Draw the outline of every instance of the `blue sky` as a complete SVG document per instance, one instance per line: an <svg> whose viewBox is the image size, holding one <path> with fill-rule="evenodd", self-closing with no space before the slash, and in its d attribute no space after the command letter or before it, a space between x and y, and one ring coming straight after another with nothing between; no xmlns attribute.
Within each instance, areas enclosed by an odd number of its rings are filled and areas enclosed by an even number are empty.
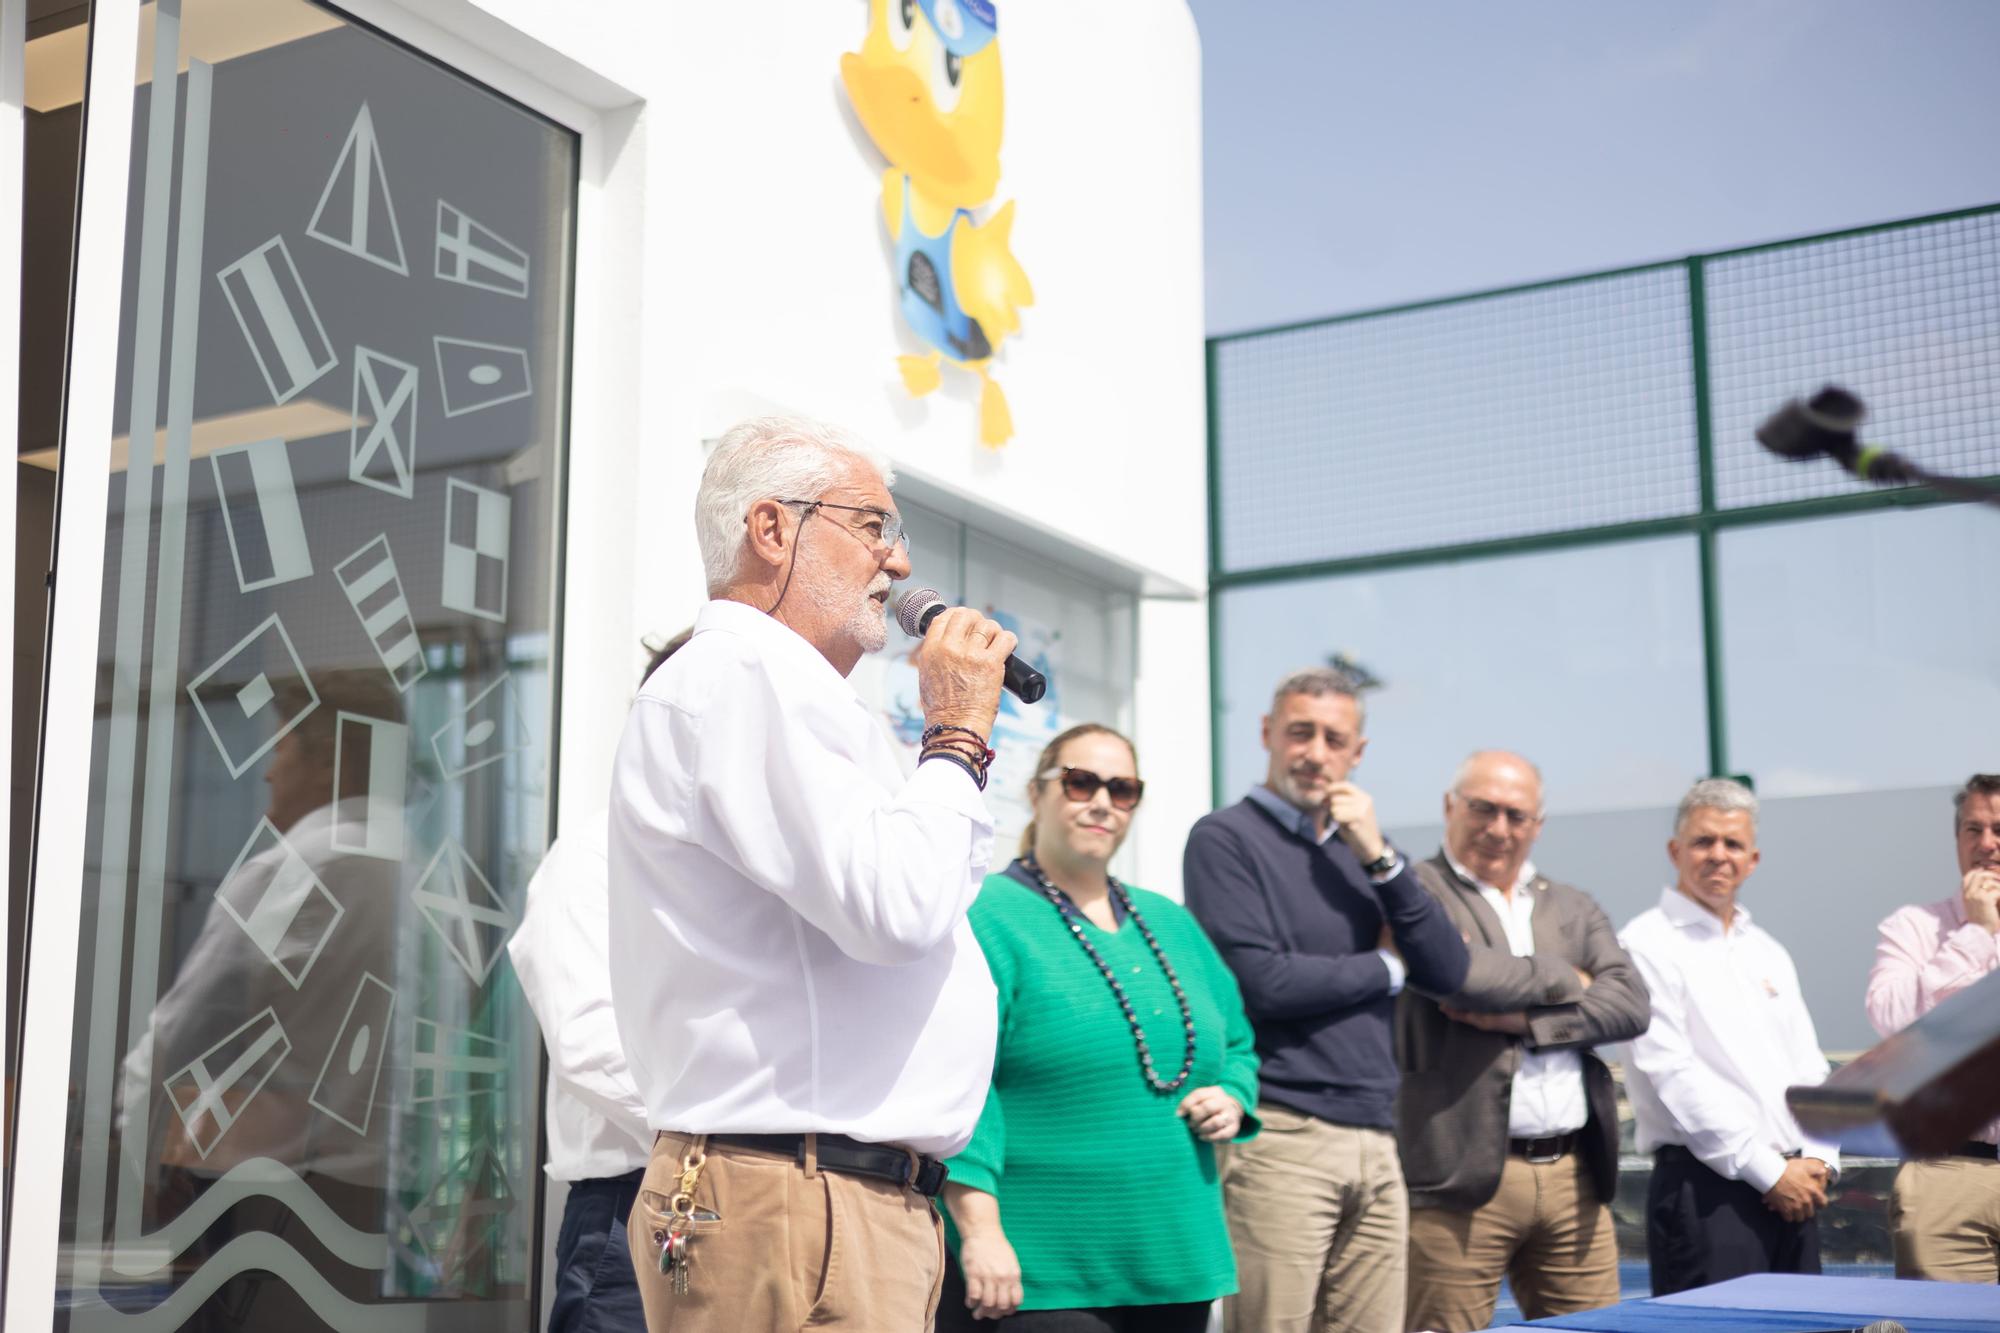
<svg viewBox="0 0 2000 1333"><path fill-rule="evenodd" d="M1190 0L1203 42L1207 325L1224 332L2000 201L2000 0L1264 0Z"/></svg>

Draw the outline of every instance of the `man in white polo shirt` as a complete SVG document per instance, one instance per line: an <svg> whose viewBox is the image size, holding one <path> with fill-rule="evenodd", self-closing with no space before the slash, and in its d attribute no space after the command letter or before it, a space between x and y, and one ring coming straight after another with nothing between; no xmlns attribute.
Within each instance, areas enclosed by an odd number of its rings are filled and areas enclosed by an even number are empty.
<svg viewBox="0 0 2000 1333"><path fill-rule="evenodd" d="M955 607L932 621L916 658L927 732L923 759L909 775L892 740L845 678L863 654L884 645L890 585L911 572L885 466L848 435L813 422L767 417L732 428L709 457L696 498L696 525L710 596L688 644L648 681L634 704L615 760L610 821L611 983L619 1032L657 1141L628 1226L649 1328L653 1333L830 1326L874 1330L928 1328L942 1275L942 1228L931 1202L944 1181L941 1161L969 1141L990 1083L996 1028L994 986L965 916L992 856L993 828L981 792L1010 634L978 613Z"/></svg>
<svg viewBox="0 0 2000 1333"><path fill-rule="evenodd" d="M608 972L608 812L600 811L552 843L528 886L522 918L507 946L516 975L541 1028L550 1061L545 1118L549 1177L568 1185L556 1246L556 1274L546 1333L636 1333L645 1323L629 1249L627 1225L654 1139L622 1048L614 1017ZM641 684L691 637L685 629L653 653L641 678Z"/></svg>
<svg viewBox="0 0 2000 1333"><path fill-rule="evenodd" d="M1652 1024L1631 1043L1625 1086L1635 1115L1637 1148L1656 1158L1648 1199L1648 1252L1654 1296L1759 1272L1819 1273L1817 1219L1838 1170L1837 1149L1805 1135L1784 1103L1787 1086L1822 1082L1829 1071L1788 952L1737 903L1738 891L1761 859L1756 842L1757 799L1746 787L1726 778L1697 782L1680 803L1668 851L1678 875L1656 906L1630 922L1619 937L1651 992Z"/></svg>

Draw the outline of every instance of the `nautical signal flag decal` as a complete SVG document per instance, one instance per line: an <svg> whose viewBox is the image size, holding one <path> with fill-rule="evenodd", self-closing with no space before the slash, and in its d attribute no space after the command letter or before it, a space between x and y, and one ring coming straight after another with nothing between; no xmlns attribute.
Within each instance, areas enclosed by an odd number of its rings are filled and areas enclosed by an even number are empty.
<svg viewBox="0 0 2000 1333"><path fill-rule="evenodd" d="M519 298L528 296L529 255L454 206L439 199L435 240L435 276L446 281Z"/></svg>
<svg viewBox="0 0 2000 1333"><path fill-rule="evenodd" d="M335 567L335 576L373 644L381 662L402 692L428 673L419 638L386 534L378 535Z"/></svg>
<svg viewBox="0 0 2000 1333"><path fill-rule="evenodd" d="M352 395L349 473L350 480L408 499L414 495L415 452L417 440L419 368L359 345L355 349Z"/></svg>
<svg viewBox="0 0 2000 1333"><path fill-rule="evenodd" d="M484 986L515 923L512 915L461 844L447 837L414 888L412 897L419 911L476 986Z"/></svg>
<svg viewBox="0 0 2000 1333"><path fill-rule="evenodd" d="M205 1160L253 1100L292 1048L274 1011L268 1006L163 1082L165 1090L182 1123L186 1139Z"/></svg>
<svg viewBox="0 0 2000 1333"><path fill-rule="evenodd" d="M396 992L371 974L363 972L348 1005L341 1024L308 1097L308 1103L356 1133L367 1136L382 1067L388 1047L391 1021L397 998Z"/></svg>
<svg viewBox="0 0 2000 1333"><path fill-rule="evenodd" d="M237 923L294 990L299 989L344 915L344 909L304 859L268 819L262 817L215 894L216 905Z"/></svg>
<svg viewBox="0 0 2000 1333"><path fill-rule="evenodd" d="M514 754L525 752L531 745L511 676L507 673L479 692L431 736L432 747L441 773L447 778L458 778Z"/></svg>
<svg viewBox="0 0 2000 1333"><path fill-rule="evenodd" d="M409 272L370 108L363 102L309 222L306 235L405 277Z"/></svg>
<svg viewBox="0 0 2000 1333"><path fill-rule="evenodd" d="M441 601L448 608L501 623L506 618L507 584L512 499L504 494L453 478L447 482Z"/></svg>
<svg viewBox="0 0 2000 1333"><path fill-rule="evenodd" d="M302 513L289 464L286 442L280 438L217 449L210 458L225 529L240 591L250 592L308 577L313 573Z"/></svg>
<svg viewBox="0 0 2000 1333"><path fill-rule="evenodd" d="M274 613L193 679L187 688L197 713L234 779L239 777L319 705L319 699L278 616ZM271 672L275 666L283 679L296 680L303 688L304 699L280 700Z"/></svg>
<svg viewBox="0 0 2000 1333"><path fill-rule="evenodd" d="M338 364L338 359L282 236L276 236L217 274L240 330L277 405L288 401Z"/></svg>
<svg viewBox="0 0 2000 1333"><path fill-rule="evenodd" d="M404 850L404 805L408 764L409 728L401 723L341 711L336 717L334 792L365 791L359 823L344 817L335 821L330 840L335 850L392 861L401 860ZM356 784L353 774L365 774L365 783Z"/></svg>
<svg viewBox="0 0 2000 1333"><path fill-rule="evenodd" d="M527 353L524 348L435 335L432 339L444 416L455 417L531 396L532 384Z"/></svg>

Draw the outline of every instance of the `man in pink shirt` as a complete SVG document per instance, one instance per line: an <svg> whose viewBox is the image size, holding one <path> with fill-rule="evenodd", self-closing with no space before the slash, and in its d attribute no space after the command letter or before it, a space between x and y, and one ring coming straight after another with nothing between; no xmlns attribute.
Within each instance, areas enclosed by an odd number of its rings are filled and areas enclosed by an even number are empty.
<svg viewBox="0 0 2000 1333"><path fill-rule="evenodd" d="M2000 967L2000 796L2000 774L1974 774L1953 798L1961 892L1936 903L1902 907L1883 921L1865 1000L1870 1018L1883 1037L1895 1033L1944 1000ZM2000 1121L1982 1128L1978 1137L1939 1159L1905 1162L1895 1180L1892 1219L1897 1276L1993 1284L2000 1274Z"/></svg>

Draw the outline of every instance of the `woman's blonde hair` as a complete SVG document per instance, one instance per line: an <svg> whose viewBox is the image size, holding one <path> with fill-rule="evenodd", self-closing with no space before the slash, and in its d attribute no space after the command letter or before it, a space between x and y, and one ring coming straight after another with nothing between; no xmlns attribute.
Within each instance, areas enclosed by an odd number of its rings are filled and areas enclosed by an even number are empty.
<svg viewBox="0 0 2000 1333"><path fill-rule="evenodd" d="M1028 793L1031 804L1037 799L1044 782L1041 775L1056 764L1063 750L1071 741L1093 734L1105 735L1124 744L1132 755L1136 777L1138 765L1136 747L1130 739L1109 726L1095 723L1081 723L1065 730L1053 738L1039 754L1028 784ZM1021 835L1017 856L1025 856L1033 850L1036 832L1035 823L1032 818Z"/></svg>

